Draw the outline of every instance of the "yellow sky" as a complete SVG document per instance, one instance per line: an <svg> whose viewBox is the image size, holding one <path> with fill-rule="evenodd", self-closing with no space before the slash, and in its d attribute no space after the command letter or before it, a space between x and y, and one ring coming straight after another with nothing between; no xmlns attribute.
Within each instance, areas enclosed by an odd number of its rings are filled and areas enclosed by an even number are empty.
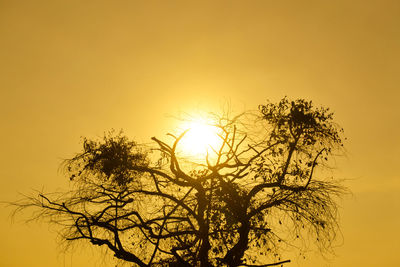
<svg viewBox="0 0 400 267"><path fill-rule="evenodd" d="M255 108L269 99L277 101L284 96L306 98L331 108L336 113L336 120L344 127L347 138L347 157L338 161L337 178L354 179L347 183L354 195L342 202L342 228L344 242L336 251L337 255L328 262L310 253L311 259L295 261L287 266L395 266L400 245L400 179L398 170L400 142L400 92L400 1L371 1L168 1L86 1L36 0L32 1L0 1L0 148L0 195L3 200L15 200L18 192L25 193L35 189L53 190L67 185L67 179L57 173L59 163L79 150L80 136L99 136L111 128L123 128L128 135L146 143L153 136L164 137L172 125L170 115L204 109L215 111L228 102L236 112ZM10 225L9 210L0 210L0 266L98 266L103 258L97 260L95 251L62 254L56 245L54 229L46 225L15 223Z"/></svg>

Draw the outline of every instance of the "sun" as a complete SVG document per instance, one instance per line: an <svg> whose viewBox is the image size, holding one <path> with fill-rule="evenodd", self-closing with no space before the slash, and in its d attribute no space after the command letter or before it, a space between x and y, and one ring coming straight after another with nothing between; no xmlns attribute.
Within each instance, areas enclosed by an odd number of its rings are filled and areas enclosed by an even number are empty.
<svg viewBox="0 0 400 267"><path fill-rule="evenodd" d="M219 149L222 143L222 140L219 134L220 130L212 121L202 118L196 118L189 121L183 122L182 129L187 132L180 141L178 145L179 149L185 155L193 157L197 159L205 159L208 154L209 157L213 157Z"/></svg>

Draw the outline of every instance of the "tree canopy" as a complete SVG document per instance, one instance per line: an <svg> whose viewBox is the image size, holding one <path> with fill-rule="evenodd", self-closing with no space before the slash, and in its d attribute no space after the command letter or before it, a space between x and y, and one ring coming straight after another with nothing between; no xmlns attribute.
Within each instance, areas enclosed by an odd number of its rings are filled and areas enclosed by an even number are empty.
<svg viewBox="0 0 400 267"><path fill-rule="evenodd" d="M107 247L116 258L142 266L272 266L290 261L280 258L280 250L288 245L305 246L309 242L315 243L323 250L329 250L338 230L337 200L346 190L340 182L324 172L333 157L340 152L343 145L342 129L333 121L333 114L327 108L315 107L312 102L303 99L291 100L285 98L277 103L268 102L254 111L230 118L227 114L215 117L213 124L221 141L219 146L210 148L202 161L193 160L179 152L179 146L186 133L168 134L168 141L152 137L153 145L136 143L121 133L109 133L99 140L84 139L82 151L64 162L63 167L72 184L71 190L59 196L44 194L15 203L19 208L36 207L38 217L49 219L49 223L60 223L63 237L68 241L84 240L94 245Z"/></svg>

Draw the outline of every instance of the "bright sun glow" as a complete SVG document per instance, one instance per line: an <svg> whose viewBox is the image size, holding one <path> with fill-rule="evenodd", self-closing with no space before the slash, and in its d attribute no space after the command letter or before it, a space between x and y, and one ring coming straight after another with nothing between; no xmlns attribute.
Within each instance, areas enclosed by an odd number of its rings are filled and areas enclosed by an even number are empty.
<svg viewBox="0 0 400 267"><path fill-rule="evenodd" d="M205 158L208 152L210 158L216 153L212 150L218 150L222 142L221 138L218 135L219 130L218 127L212 125L212 123L208 122L204 119L196 119L185 123L182 128L187 131L183 138L181 140L179 144L180 150L185 154L199 158Z"/></svg>

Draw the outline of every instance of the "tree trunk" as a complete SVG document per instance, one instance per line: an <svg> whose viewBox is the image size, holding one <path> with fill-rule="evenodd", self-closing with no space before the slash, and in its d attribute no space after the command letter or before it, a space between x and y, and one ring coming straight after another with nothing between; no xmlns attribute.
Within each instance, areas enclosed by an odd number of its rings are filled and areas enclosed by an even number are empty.
<svg viewBox="0 0 400 267"><path fill-rule="evenodd" d="M248 245L248 235L250 230L249 223L247 222L242 222L240 227L239 230L239 240L231 250L229 250L224 258L224 262L229 266L237 266L241 264L242 262L241 260L244 255L244 253L247 249Z"/></svg>

